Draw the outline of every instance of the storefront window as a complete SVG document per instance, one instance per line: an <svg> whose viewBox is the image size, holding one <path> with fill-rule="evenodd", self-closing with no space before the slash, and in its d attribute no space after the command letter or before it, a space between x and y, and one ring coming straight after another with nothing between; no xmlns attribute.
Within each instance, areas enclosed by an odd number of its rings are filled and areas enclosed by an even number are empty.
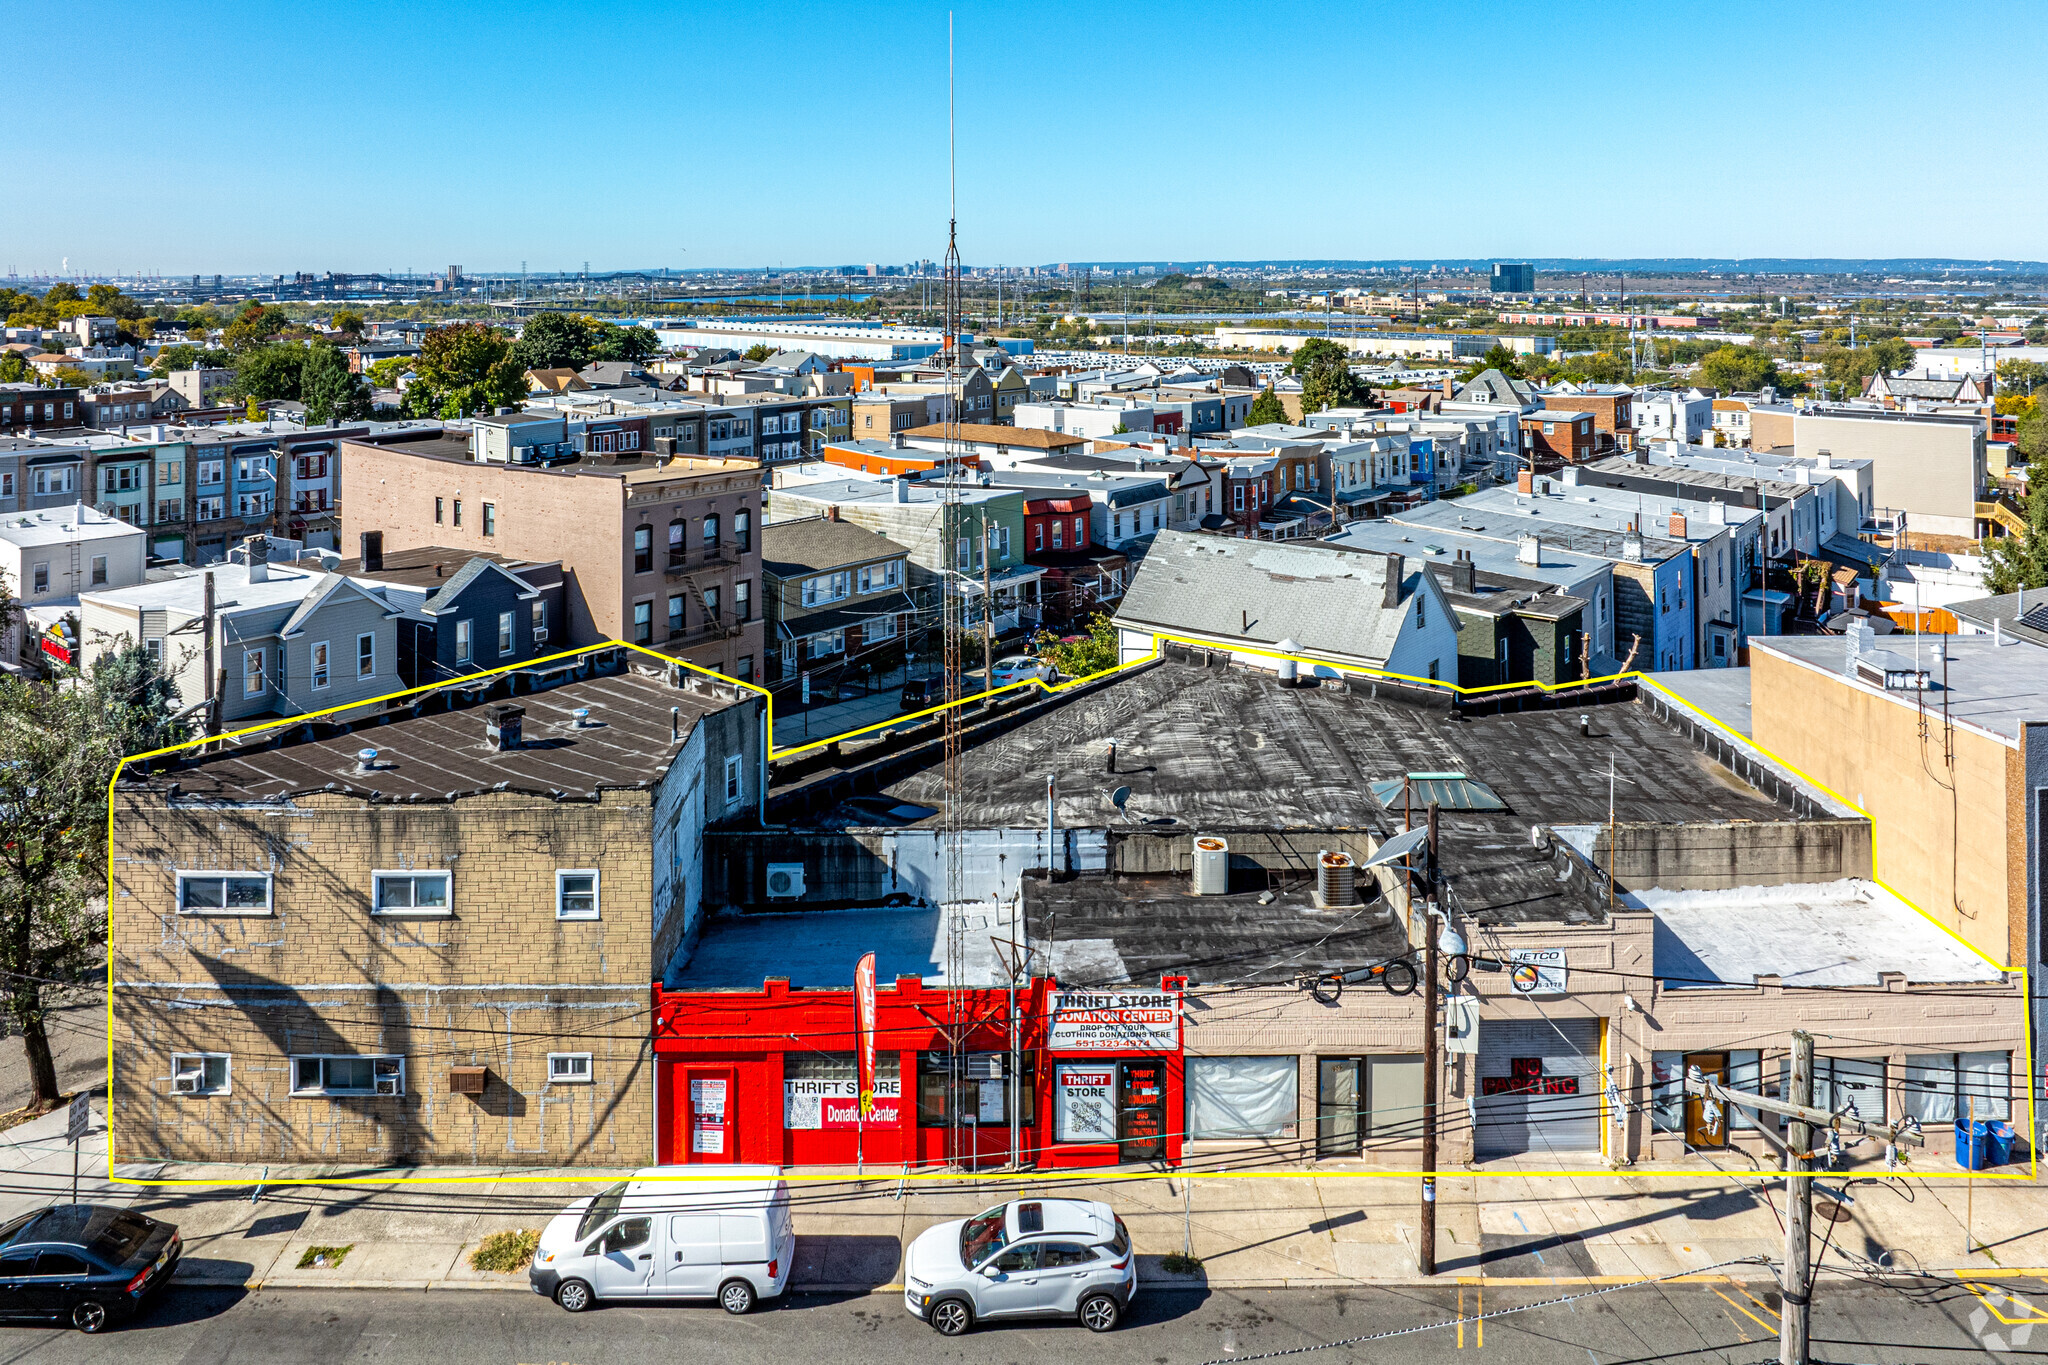
<svg viewBox="0 0 2048 1365"><path fill-rule="evenodd" d="M951 1060L947 1053L922 1053L918 1066L918 1126L937 1129L952 1125L956 1112L962 1125L1005 1126L1009 1123L1008 1097L1011 1090L1008 1054L999 1052L969 1053L960 1058L963 1074L949 1086ZM1027 1127L1035 1124L1035 1067L1032 1057L1023 1058L1023 1074L1018 1084L1020 1124Z"/></svg>
<svg viewBox="0 0 2048 1365"><path fill-rule="evenodd" d="M1907 1058L1900 1084L1903 1112L1930 1127L1968 1118L2003 1121L2009 1118L2010 1078L2010 1053L1995 1051L1950 1054L1910 1054Z"/></svg>
<svg viewBox="0 0 2048 1365"><path fill-rule="evenodd" d="M1284 1136L1296 1121L1299 1061L1291 1055L1268 1057L1190 1057L1186 1064L1186 1136L1191 1139L1269 1138Z"/></svg>
<svg viewBox="0 0 2048 1365"><path fill-rule="evenodd" d="M1067 1143L1112 1143L1118 1139L1117 1087L1118 1067L1114 1062L1064 1062L1058 1064L1054 1100L1056 1108L1056 1141Z"/></svg>
<svg viewBox="0 0 2048 1365"><path fill-rule="evenodd" d="M850 1130L863 1126L858 1113L857 1061L854 1054L787 1053L784 1060L785 1128L789 1130ZM864 1122L867 1127L894 1127L900 1123L900 1084L897 1054L883 1052L876 1057L874 1106Z"/></svg>
<svg viewBox="0 0 2048 1365"><path fill-rule="evenodd" d="M1684 1101L1683 1086L1683 1053L1676 1051L1658 1051L1653 1053L1650 1107L1653 1132L1678 1132L1682 1130Z"/></svg>

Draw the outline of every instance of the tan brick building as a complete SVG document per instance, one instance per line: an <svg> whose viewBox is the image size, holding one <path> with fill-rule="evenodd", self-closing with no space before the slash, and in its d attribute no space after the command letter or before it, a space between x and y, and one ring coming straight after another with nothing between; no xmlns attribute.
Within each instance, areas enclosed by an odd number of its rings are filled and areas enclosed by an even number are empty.
<svg viewBox="0 0 2048 1365"><path fill-rule="evenodd" d="M591 456L548 467L472 460L468 441L433 433L417 439L392 438L342 442L341 458L348 494L343 511L342 546L354 552L364 531L382 531L386 553L428 545L563 561L570 647L623 639L744 681L758 675L763 636L758 605L761 473L754 461L673 458L649 453Z"/></svg>
<svg viewBox="0 0 2048 1365"><path fill-rule="evenodd" d="M639 1164L651 1159L658 1099L648 1048L650 984L698 928L704 826L753 822L760 799L762 708L757 696L617 650L585 658L570 682L505 703L431 698L414 714L373 729L308 739L305 726L124 780L115 793L112 850L113 1070L110 1101L115 1159L480 1165Z"/></svg>

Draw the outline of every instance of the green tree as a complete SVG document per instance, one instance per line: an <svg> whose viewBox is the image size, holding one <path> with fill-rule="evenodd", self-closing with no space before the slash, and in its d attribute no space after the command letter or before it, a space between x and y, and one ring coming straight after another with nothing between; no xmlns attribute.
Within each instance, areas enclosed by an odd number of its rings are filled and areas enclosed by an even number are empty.
<svg viewBox="0 0 2048 1365"><path fill-rule="evenodd" d="M294 344L273 344L242 350L234 358L235 379L234 390L239 396L257 400L298 400L301 396L301 378L308 356L307 348Z"/></svg>
<svg viewBox="0 0 2048 1365"><path fill-rule="evenodd" d="M1496 369L1509 378L1519 378L1522 374L1520 362L1515 353L1503 344L1496 343L1479 359L1471 364L1460 377L1461 382L1467 382L1490 369Z"/></svg>
<svg viewBox="0 0 2048 1365"><path fill-rule="evenodd" d="M2048 479L2031 486L2025 501L2027 531L2025 535L1988 538L1981 543L1986 564L1984 581L1987 592L1998 595L2048 586Z"/></svg>
<svg viewBox="0 0 2048 1365"><path fill-rule="evenodd" d="M2038 390L2048 389L2048 365L2040 362L2020 360L2006 360L1996 366L1996 381L1999 397L2031 397Z"/></svg>
<svg viewBox="0 0 2048 1365"><path fill-rule="evenodd" d="M650 329L638 326L627 327L598 322L591 350L592 360L642 363L660 353L660 341Z"/></svg>
<svg viewBox="0 0 2048 1365"><path fill-rule="evenodd" d="M1753 347L1726 345L1706 355L1700 362L1699 377L1702 383L1720 390L1725 394L1739 392L1754 392L1766 386L1781 387L1781 378L1774 359L1767 353Z"/></svg>
<svg viewBox="0 0 2048 1365"><path fill-rule="evenodd" d="M333 329L351 341L359 339L366 330L367 324L361 313L351 310L342 310L335 314L333 320Z"/></svg>
<svg viewBox="0 0 2048 1365"><path fill-rule="evenodd" d="M225 329L223 340L231 350L239 351L266 344L290 327L290 319L282 308L265 309L261 304L252 301Z"/></svg>
<svg viewBox="0 0 2048 1365"><path fill-rule="evenodd" d="M2019 450L2031 462L2048 461L2048 404L2038 398L2029 410L2020 415L2016 424L2016 444ZM2048 475L2044 475L2037 483L2048 486Z"/></svg>
<svg viewBox="0 0 2048 1365"><path fill-rule="evenodd" d="M758 343L742 352L742 358L750 362L757 362L764 361L776 352L776 348L766 343Z"/></svg>
<svg viewBox="0 0 2048 1365"><path fill-rule="evenodd" d="M1297 347L1290 360L1288 368L1302 383L1302 409L1305 414L1319 412L1335 407L1359 406L1369 400L1371 392L1351 373L1349 352L1334 342L1324 338L1310 338Z"/></svg>
<svg viewBox="0 0 2048 1365"><path fill-rule="evenodd" d="M98 381L97 377L84 369L73 366L60 366L53 371L50 377L54 384L67 387L84 388L89 387Z"/></svg>
<svg viewBox="0 0 2048 1365"><path fill-rule="evenodd" d="M1284 423L1288 420L1285 409L1273 386L1269 384L1254 399L1247 420L1249 425L1256 426L1277 423Z"/></svg>
<svg viewBox="0 0 2048 1365"><path fill-rule="evenodd" d="M315 345L305 355L301 375L299 396L305 404L309 422L320 424L361 420L369 416L372 408L372 393L360 375L351 372L345 358L331 345Z"/></svg>
<svg viewBox="0 0 2048 1365"><path fill-rule="evenodd" d="M517 406L528 393L523 367L512 354L513 342L500 330L480 322L453 323L427 332L422 340L422 354L411 363L415 378L405 393L405 411L412 416L452 418L487 412L498 406Z"/></svg>
<svg viewBox="0 0 2048 1365"><path fill-rule="evenodd" d="M83 297L74 285L67 282L59 282L46 290L42 297L43 304L50 307L56 307L66 303L83 302Z"/></svg>
<svg viewBox="0 0 2048 1365"><path fill-rule="evenodd" d="M415 358L407 356L391 356L372 362L369 368L369 378L374 387L382 389L392 389L396 387L399 376L413 367Z"/></svg>
<svg viewBox="0 0 2048 1365"><path fill-rule="evenodd" d="M106 929L104 890L108 787L123 754L158 747L176 737L175 690L139 644L103 655L80 687L57 687L0 678L0 809L0 992L24 1045L33 1110L48 1111L62 1100L49 1041L47 1013L53 988L89 979L103 958Z"/></svg>
<svg viewBox="0 0 2048 1365"><path fill-rule="evenodd" d="M584 315L550 311L539 313L527 320L512 351L522 370L563 368L580 369L590 361L592 348L591 319Z"/></svg>
<svg viewBox="0 0 2048 1365"><path fill-rule="evenodd" d="M1053 664L1063 676L1071 678L1086 677L1115 667L1119 661L1119 637L1108 612L1098 612L1090 618L1079 638L1064 640L1048 631L1041 631L1034 640L1035 651L1039 657Z"/></svg>
<svg viewBox="0 0 2048 1365"><path fill-rule="evenodd" d="M14 384L30 382L35 374L19 351L0 351L0 383Z"/></svg>

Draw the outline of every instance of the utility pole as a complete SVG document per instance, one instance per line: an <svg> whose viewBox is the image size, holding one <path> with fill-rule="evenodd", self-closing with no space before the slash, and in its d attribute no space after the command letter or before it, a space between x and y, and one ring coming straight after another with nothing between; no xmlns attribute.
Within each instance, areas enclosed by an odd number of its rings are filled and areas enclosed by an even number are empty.
<svg viewBox="0 0 2048 1365"><path fill-rule="evenodd" d="M990 561L991 535L990 523L985 513L982 518L981 554L983 586L982 605L982 633L984 644L984 693L993 688L992 656L993 640L995 632L993 616L992 577Z"/></svg>
<svg viewBox="0 0 2048 1365"><path fill-rule="evenodd" d="M1811 1176L1794 1174L1787 1177L1786 1251L1783 1272L1780 1365L1807 1365L1809 1353L1811 1269L1810 1264ZM1788 1101L1797 1106L1812 1106L1814 1043L1810 1033L1796 1030L1792 1036ZM1811 1125L1796 1118L1788 1127L1788 1170L1796 1173L1810 1170L1813 1131Z"/></svg>
<svg viewBox="0 0 2048 1365"><path fill-rule="evenodd" d="M1418 1257L1420 1275L1432 1278L1436 1273L1436 1194L1439 1046L1437 1027L1438 954L1436 933L1430 917L1438 897L1439 805L1432 800L1427 811L1427 853L1423 883L1425 898L1422 921L1424 966L1423 981L1423 1118L1422 1151L1423 1180Z"/></svg>
<svg viewBox="0 0 2048 1365"><path fill-rule="evenodd" d="M1812 1184L1811 1167L1815 1129L1878 1137L1892 1144L1924 1146L1925 1138L1915 1120L1894 1126L1848 1114L1836 1114L1813 1106L1814 1041L1811 1034L1797 1030L1791 1035L1790 1072L1785 1100L1731 1089L1691 1067L1684 1078L1685 1094L1791 1119L1785 1142L1787 1199L1786 1248L1781 1288L1780 1365L1808 1365L1811 1285L1810 1242Z"/></svg>

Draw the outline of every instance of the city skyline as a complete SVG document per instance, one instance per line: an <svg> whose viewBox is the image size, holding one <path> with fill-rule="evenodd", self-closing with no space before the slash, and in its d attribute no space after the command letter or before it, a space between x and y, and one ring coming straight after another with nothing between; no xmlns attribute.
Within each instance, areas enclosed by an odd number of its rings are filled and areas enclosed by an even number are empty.
<svg viewBox="0 0 2048 1365"><path fill-rule="evenodd" d="M1996 136L1976 130L1958 94L1981 91L2028 14L2010 5L1930 44L1919 13L1864 14L1852 27L1817 9L1675 6L1620 26L1592 5L1553 6L1537 28L1509 6L1437 7L1391 15L1291 8L1254 25L1220 6L1035 9L1026 24L993 7L958 5L961 242L972 262L1720 256L2039 258L2048 187L2009 168L2048 119L2025 106L2002 112ZM88 5L87 22L107 66L167 73L137 132L99 144L87 163L57 139L19 148L18 174L74 186L68 212L17 195L0 204L0 268L17 275L436 271L458 261L480 270L746 267L937 258L945 247L945 4L823 8L792 24L786 12L748 4L714 12L619 4L594 21L539 5L512 12L461 4L409 16L401 38L379 10L301 12L247 2L219 7L205 31L165 30L132 5ZM77 10L16 14L23 49L54 51L81 29Z"/></svg>

